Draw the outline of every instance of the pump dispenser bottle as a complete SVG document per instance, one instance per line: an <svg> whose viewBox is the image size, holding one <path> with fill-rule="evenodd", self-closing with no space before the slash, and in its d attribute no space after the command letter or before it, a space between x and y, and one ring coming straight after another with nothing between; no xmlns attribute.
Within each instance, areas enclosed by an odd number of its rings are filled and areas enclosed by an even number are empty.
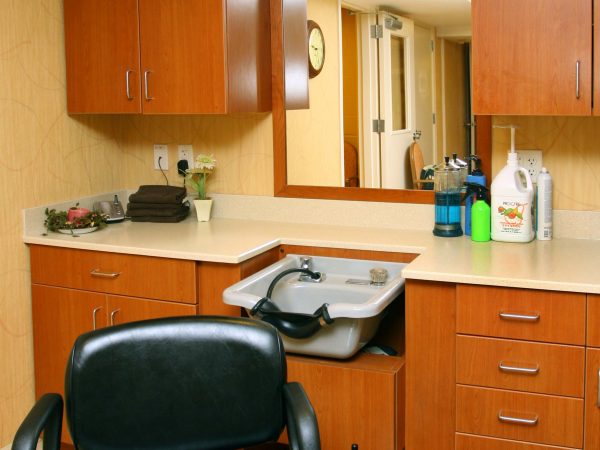
<svg viewBox="0 0 600 450"><path fill-rule="evenodd" d="M511 128L511 148L508 154L507 164L494 179L491 185L491 238L496 241L515 242L530 242L534 237L532 212L534 192L533 184L529 172L518 165L518 156L515 150L515 126L501 127L502 128Z"/></svg>

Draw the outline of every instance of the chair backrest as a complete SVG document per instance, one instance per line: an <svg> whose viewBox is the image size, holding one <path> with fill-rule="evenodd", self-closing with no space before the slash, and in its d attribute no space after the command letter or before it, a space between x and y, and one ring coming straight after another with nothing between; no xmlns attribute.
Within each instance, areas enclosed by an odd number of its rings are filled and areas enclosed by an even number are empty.
<svg viewBox="0 0 600 450"><path fill-rule="evenodd" d="M286 363L282 343L274 327L262 322L241 318L196 316L138 322L104 329L80 336L74 345L66 373L65 390L68 423L75 445L86 450L103 449L220 449L244 447L277 439L284 426L284 406L282 392L286 377Z"/></svg>
<svg viewBox="0 0 600 450"><path fill-rule="evenodd" d="M348 142L344 142L344 167L345 187L358 187L359 185L358 151L355 146Z"/></svg>
<svg viewBox="0 0 600 450"><path fill-rule="evenodd" d="M422 151L418 143L415 140L410 146L409 152L410 158L411 173L413 184L413 189L420 189L422 188L420 179L422 170L424 166L424 161Z"/></svg>

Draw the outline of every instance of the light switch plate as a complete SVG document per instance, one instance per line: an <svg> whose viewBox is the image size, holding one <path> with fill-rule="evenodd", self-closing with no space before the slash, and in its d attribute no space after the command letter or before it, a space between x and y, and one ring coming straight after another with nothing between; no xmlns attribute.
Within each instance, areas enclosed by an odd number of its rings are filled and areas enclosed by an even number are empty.
<svg viewBox="0 0 600 450"><path fill-rule="evenodd" d="M193 148L191 144L182 144L178 145L178 161L185 160L188 162L188 166L189 168L193 168L194 167L193 162Z"/></svg>
<svg viewBox="0 0 600 450"><path fill-rule="evenodd" d="M168 170L168 146L165 144L154 144L154 168L159 171L162 167L162 170ZM160 167L159 164L159 157L160 159Z"/></svg>

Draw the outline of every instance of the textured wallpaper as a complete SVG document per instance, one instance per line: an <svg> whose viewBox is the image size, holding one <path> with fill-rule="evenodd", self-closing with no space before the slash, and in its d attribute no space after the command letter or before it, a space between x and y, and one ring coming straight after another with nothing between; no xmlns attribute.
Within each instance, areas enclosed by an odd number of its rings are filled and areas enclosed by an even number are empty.
<svg viewBox="0 0 600 450"><path fill-rule="evenodd" d="M502 125L514 124L519 127L516 131L516 149L531 150L542 150L543 165L547 167L553 178L554 196L554 208L565 210L600 211L600 117L543 117L503 116L494 118L493 124ZM492 168L493 175L498 173L506 163L507 152L510 148L510 129L494 129L492 136L493 149Z"/></svg>
<svg viewBox="0 0 600 450"><path fill-rule="evenodd" d="M257 195L273 195L272 123L270 114L205 117L165 116L161 117L84 115L70 117L66 113L64 44L61 0L0 0L0 185L2 196L0 209L0 361L0 448L11 442L18 424L33 404L34 392L29 264L27 248L22 241L21 209L120 188L135 188L141 184L164 183L161 172L153 170L152 143L169 144L170 169L167 175L172 184L182 183L175 170L177 144L194 144L194 150L213 153L218 161L217 170L209 181L208 191Z"/></svg>

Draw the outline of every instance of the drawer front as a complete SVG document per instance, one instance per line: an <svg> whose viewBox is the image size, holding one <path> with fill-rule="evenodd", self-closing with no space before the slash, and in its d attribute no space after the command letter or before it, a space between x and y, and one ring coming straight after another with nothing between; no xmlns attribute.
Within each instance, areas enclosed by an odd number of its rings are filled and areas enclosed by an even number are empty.
<svg viewBox="0 0 600 450"><path fill-rule="evenodd" d="M587 346L600 347L600 295L596 295L588 294L587 299Z"/></svg>
<svg viewBox="0 0 600 450"><path fill-rule="evenodd" d="M585 354L583 347L529 342L458 335L456 348L457 352L456 367L457 383L464 384L550 394L583 398Z"/></svg>
<svg viewBox="0 0 600 450"><path fill-rule="evenodd" d="M457 333L569 344L584 345L585 339L586 297L582 294L468 285L457 285Z"/></svg>
<svg viewBox="0 0 600 450"><path fill-rule="evenodd" d="M191 261L111 253L33 245L30 246L31 274L33 283L115 294L196 304L195 262Z"/></svg>
<svg viewBox="0 0 600 450"><path fill-rule="evenodd" d="M541 444L528 443L502 439L478 436L456 433L456 450L573 450L565 447L549 446Z"/></svg>
<svg viewBox="0 0 600 450"><path fill-rule="evenodd" d="M583 400L579 399L536 394L530 394L492 389L457 385L456 397L457 411L457 432L482 435L553 445L581 448L583 433Z"/></svg>

